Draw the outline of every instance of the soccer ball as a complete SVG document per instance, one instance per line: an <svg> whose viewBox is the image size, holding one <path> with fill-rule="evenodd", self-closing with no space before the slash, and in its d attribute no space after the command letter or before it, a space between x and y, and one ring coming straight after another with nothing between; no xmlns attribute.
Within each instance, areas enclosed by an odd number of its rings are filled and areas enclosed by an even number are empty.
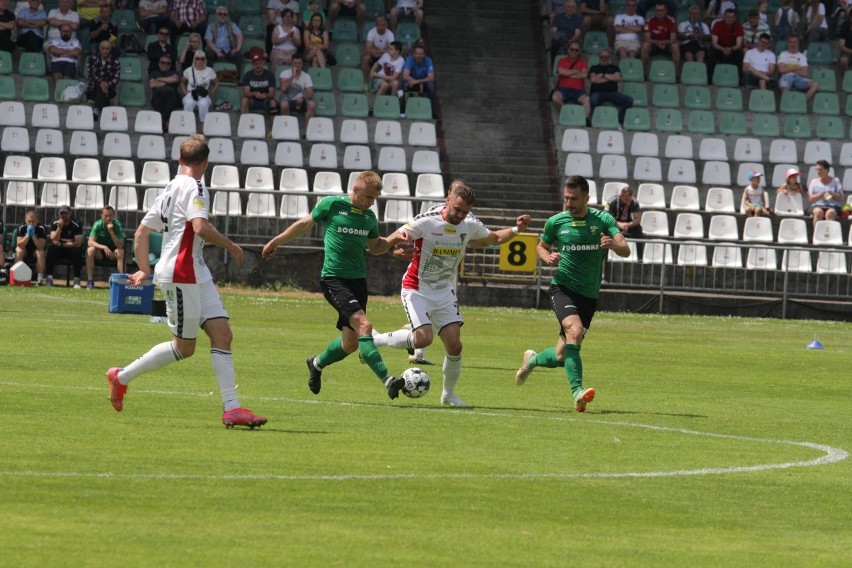
<svg viewBox="0 0 852 568"><path fill-rule="evenodd" d="M403 394L410 398L419 398L423 396L429 391L430 385L430 377L426 372L419 368L409 368L403 372L402 377L405 381L402 390Z"/></svg>

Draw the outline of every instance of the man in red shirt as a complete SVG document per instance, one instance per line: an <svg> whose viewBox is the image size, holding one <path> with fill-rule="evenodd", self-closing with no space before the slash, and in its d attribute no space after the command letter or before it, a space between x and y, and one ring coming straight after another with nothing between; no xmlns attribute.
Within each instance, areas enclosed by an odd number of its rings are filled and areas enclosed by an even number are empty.
<svg viewBox="0 0 852 568"><path fill-rule="evenodd" d="M585 80L588 74L588 63L580 57L580 44L574 40L568 44L567 55L557 63L557 84L551 96L552 102L558 112L566 102L577 102L583 106L588 126L591 109L589 96L585 90Z"/></svg>
<svg viewBox="0 0 852 568"><path fill-rule="evenodd" d="M650 65L650 57L657 55L670 55L675 67L676 76L679 76L680 62L681 57L679 44L677 40L677 25L674 19L667 14L668 10L665 2L656 2L653 17L649 18L645 26L645 40L642 46L641 56L646 74L648 76Z"/></svg>
<svg viewBox="0 0 852 568"><path fill-rule="evenodd" d="M725 13L723 19L716 22L711 28L711 39L710 66L708 70L711 75L716 64L723 63L736 65L738 70L738 76L742 76L742 68L744 52L744 28L736 19L736 15L734 9L727 9Z"/></svg>

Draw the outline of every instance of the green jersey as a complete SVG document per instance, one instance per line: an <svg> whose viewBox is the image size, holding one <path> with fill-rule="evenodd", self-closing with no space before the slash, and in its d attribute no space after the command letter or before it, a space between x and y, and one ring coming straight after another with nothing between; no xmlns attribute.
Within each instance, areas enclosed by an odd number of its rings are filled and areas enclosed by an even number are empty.
<svg viewBox="0 0 852 568"><path fill-rule="evenodd" d="M324 222L324 259L321 277L333 277L347 279L355 279L366 278L366 243L368 239L379 238L377 218L371 209L362 210L353 206L348 196L334 197L324 197L311 212L312 219L317 223Z"/></svg>
<svg viewBox="0 0 852 568"><path fill-rule="evenodd" d="M103 219L99 219L93 224L88 237L94 237L99 244L106 246L113 250L116 248ZM123 241L125 237L122 225L118 219L113 219L113 231L118 238Z"/></svg>
<svg viewBox="0 0 852 568"><path fill-rule="evenodd" d="M589 208L585 218L576 218L568 211L550 217L546 222L541 240L548 245L556 244L558 252L562 255L552 282L589 298L598 298L600 289L602 264L609 250L600 247L601 233L613 236L620 232L613 217L608 213L600 210Z"/></svg>

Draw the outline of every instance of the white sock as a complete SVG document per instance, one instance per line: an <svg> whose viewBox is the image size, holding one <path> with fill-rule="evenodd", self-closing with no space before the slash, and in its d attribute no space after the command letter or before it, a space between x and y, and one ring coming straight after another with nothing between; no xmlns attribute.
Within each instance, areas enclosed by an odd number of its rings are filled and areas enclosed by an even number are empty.
<svg viewBox="0 0 852 568"><path fill-rule="evenodd" d="M37 276L37 282L42 282L43 278L43 274L42 273L38 273Z"/></svg>
<svg viewBox="0 0 852 568"><path fill-rule="evenodd" d="M406 329L400 329L395 331L386 333L382 333L374 337L374 342L377 347L384 346L399 349L413 349L413 335L411 331Z"/></svg>
<svg viewBox="0 0 852 568"><path fill-rule="evenodd" d="M443 364L443 393L451 396L454 394L454 390L460 376L462 363L462 355L454 356L447 354L446 353Z"/></svg>
<svg viewBox="0 0 852 568"><path fill-rule="evenodd" d="M119 382L125 385L141 374L161 368L182 359L171 341L156 345L143 355L119 372Z"/></svg>
<svg viewBox="0 0 852 568"><path fill-rule="evenodd" d="M216 348L211 348L211 363L218 383L224 410L229 411L240 407L235 390L236 386L235 379L235 374L231 352Z"/></svg>

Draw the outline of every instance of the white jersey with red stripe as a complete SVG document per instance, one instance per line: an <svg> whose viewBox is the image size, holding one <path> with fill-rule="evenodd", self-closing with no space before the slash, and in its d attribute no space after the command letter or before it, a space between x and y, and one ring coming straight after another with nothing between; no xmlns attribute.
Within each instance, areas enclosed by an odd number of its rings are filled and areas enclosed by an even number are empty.
<svg viewBox="0 0 852 568"><path fill-rule="evenodd" d="M140 222L155 231L164 232L160 259L155 267L154 276L155 283L172 283L197 284L212 280L212 275L203 258L204 241L196 235L192 227L192 220L196 218L208 218L210 200L209 193L203 181L179 173L167 186Z"/></svg>
<svg viewBox="0 0 852 568"><path fill-rule="evenodd" d="M444 290L452 286L459 265L463 258L466 247L470 241L482 239L488 236L490 232L474 215L470 214L457 226L445 221L443 217L444 205L438 205L414 218L404 227L414 242L414 251L412 259L402 281L402 288L424 292Z"/></svg>

